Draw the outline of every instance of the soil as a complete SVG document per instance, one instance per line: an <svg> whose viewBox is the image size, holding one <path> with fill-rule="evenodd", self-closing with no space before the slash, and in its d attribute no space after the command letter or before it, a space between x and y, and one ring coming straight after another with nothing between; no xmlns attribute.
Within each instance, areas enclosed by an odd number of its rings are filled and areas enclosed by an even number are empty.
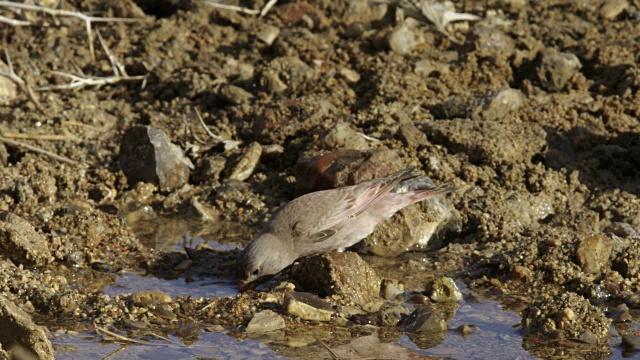
<svg viewBox="0 0 640 360"><path fill-rule="evenodd" d="M203 246L177 251L150 243L148 233L198 232L204 222L215 230L201 232L219 241L246 244L281 204L295 197L296 163L305 151L332 150L349 144L327 142L323 137L340 122L375 140L359 141L352 148L393 149L407 166L415 166L438 183L452 181L459 189L448 196L461 216L462 233L441 250L404 253L393 259L362 255L383 279L399 280L407 291L423 291L428 280L443 274L466 283L474 292L497 294L514 308L569 315L555 321L529 320L528 339L523 346L541 357L540 341L567 354L609 354L606 321L587 321L571 328L575 309L588 309L592 319L603 319L608 306L624 302L631 308L640 306L639 230L640 78L640 1L458 1L455 10L480 16L482 20L450 26L458 44L432 27L409 19L396 22L391 7L358 1L279 2L264 18L215 8L198 1L82 1L61 1L60 8L102 16L131 17L139 21L92 24L130 77L144 76L102 86L34 91L42 109L18 86L0 80L0 210L20 217L0 229L4 243L27 244L36 255L4 249L0 265L0 293L50 329L81 330L96 325L126 332L132 337L151 330L163 334L185 333L185 327L195 322L197 329L219 324L240 336L254 313L282 296L282 288L219 299L188 297L137 303L130 295L108 296L99 291L122 272L133 270L164 278L232 278L238 250L220 251ZM33 22L29 27L0 23L0 41L16 72L31 89L69 84L58 72L97 77L113 76L110 58L96 38L94 61L83 21L24 10L14 13L0 6L0 14ZM164 131L195 165L188 183L170 190L151 183L129 184L120 164L120 145L126 130L135 125L147 125ZM366 328L334 330L339 323L324 324L312 330L285 315L287 335L321 339L335 347L367 333ZM8 142L7 137L78 162L67 164ZM263 146L258 164L243 158L254 142ZM236 4L260 10L265 2L246 0ZM400 338L399 329L380 330L380 337ZM248 167L241 179L234 170L238 162ZM263 33L280 29L272 45ZM197 121L197 110L214 138ZM11 225L21 229L16 241Z"/></svg>

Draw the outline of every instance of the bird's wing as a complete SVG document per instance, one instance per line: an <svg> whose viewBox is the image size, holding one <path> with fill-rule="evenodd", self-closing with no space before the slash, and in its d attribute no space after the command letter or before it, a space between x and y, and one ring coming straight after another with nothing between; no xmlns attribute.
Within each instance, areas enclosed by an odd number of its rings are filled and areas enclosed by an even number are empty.
<svg viewBox="0 0 640 360"><path fill-rule="evenodd" d="M312 212L312 216L300 217L298 221L293 225L292 229L299 239L314 243L318 243L328 240L340 230L347 223L368 210L379 200L394 189L398 183L413 176L413 169L406 169L388 177L369 181L357 185L335 190L329 196L318 193L311 193L307 205L316 209L322 209L321 213L316 211Z"/></svg>

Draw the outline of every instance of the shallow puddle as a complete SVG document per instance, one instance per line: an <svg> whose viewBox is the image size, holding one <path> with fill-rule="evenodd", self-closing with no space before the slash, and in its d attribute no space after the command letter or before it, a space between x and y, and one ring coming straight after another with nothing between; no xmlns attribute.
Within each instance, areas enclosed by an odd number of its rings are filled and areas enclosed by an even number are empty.
<svg viewBox="0 0 640 360"><path fill-rule="evenodd" d="M443 341L434 347L421 348L419 339L406 334L394 342L381 344L376 335L355 336L346 344L336 347L351 351L366 348L372 351L366 358L427 358L431 356L458 359L536 359L531 353L523 348L523 334L519 326L520 316L515 312L504 308L497 298L477 296L465 296L465 298L447 324L449 329ZM126 344L113 341L102 341L102 337L92 331L78 334L57 334L52 340L56 347L56 359L150 359L213 358L230 359L265 358L269 359L288 358L293 354L297 358L331 358L332 354L316 341L304 341L304 346L295 349L283 344L296 341L290 338L273 341L274 336L256 337L265 341L250 339L238 340L227 331L213 332L204 331L199 333L198 340L192 344L186 344L171 334L168 339L146 338L147 344ZM111 296L134 293L146 290L160 290L173 297L195 297L212 298L237 295L237 289L232 279L218 279L214 277L192 280L180 279L168 280L129 272L117 277L115 285L106 286L102 292ZM167 251L182 251L184 247L192 248L200 244L205 244L219 251L226 251L240 246L240 238L246 237L249 231L235 227L230 237L219 229L203 229L193 235L179 234L179 230L189 227L166 223L154 234L148 233L146 240ZM624 359L620 346L620 340L612 329L613 336L610 342L613 354L610 359ZM475 331L465 336L457 329L463 325L468 325ZM463 284L457 283L464 294L471 293ZM544 349L536 349L536 354L547 353ZM172 236L163 229L173 228ZM634 322L632 329L638 328Z"/></svg>

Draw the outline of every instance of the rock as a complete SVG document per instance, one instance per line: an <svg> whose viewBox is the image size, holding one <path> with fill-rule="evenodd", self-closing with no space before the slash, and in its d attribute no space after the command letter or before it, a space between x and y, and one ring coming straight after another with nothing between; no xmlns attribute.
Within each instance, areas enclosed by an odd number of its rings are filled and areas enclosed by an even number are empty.
<svg viewBox="0 0 640 360"><path fill-rule="evenodd" d="M229 178L230 180L245 181L252 175L259 163L262 152L262 146L256 142L252 142L245 148L241 157L237 164L233 170Z"/></svg>
<svg viewBox="0 0 640 360"><path fill-rule="evenodd" d="M513 39L503 31L504 27L493 18L486 18L474 25L470 35L475 49L476 56L483 58L490 58L494 61L502 62L509 58L515 52L515 43Z"/></svg>
<svg viewBox="0 0 640 360"><path fill-rule="evenodd" d="M418 305L415 309L404 322L404 331L409 333L416 332L426 332L430 333L439 332L447 332L447 326L443 316L435 307L427 305Z"/></svg>
<svg viewBox="0 0 640 360"><path fill-rule="evenodd" d="M619 304L618 306L611 310L610 311L609 317L613 319L614 322L618 323L629 322L633 321L633 317L630 313L630 309L627 305L623 303L624 304Z"/></svg>
<svg viewBox="0 0 640 360"><path fill-rule="evenodd" d="M296 171L296 196L300 196L310 192L331 189L355 184L370 179L387 176L399 170L403 167L401 159L394 151L386 149L366 152L346 149L329 153L321 154L310 152L303 153L298 160Z"/></svg>
<svg viewBox="0 0 640 360"><path fill-rule="evenodd" d="M413 30L405 23L395 28L386 34L386 40L388 48L392 51L398 54L403 55L407 54L413 51L417 45L418 41L416 35Z"/></svg>
<svg viewBox="0 0 640 360"><path fill-rule="evenodd" d="M169 295L159 290L149 290L143 291L131 295L131 299L134 304L139 307L151 307L160 304L171 303L172 299Z"/></svg>
<svg viewBox="0 0 640 360"><path fill-rule="evenodd" d="M52 345L48 339L45 329L33 323L29 315L8 300L4 296L0 296L0 324L2 324L0 331L0 343L3 349L10 351L15 347L20 347L27 352L30 357L42 359L54 359L54 353Z"/></svg>
<svg viewBox="0 0 640 360"><path fill-rule="evenodd" d="M361 78L360 74L357 72L348 68L345 67L340 69L340 75L350 84L354 84L359 82Z"/></svg>
<svg viewBox="0 0 640 360"><path fill-rule="evenodd" d="M322 297L337 295L341 296L347 303L351 302L359 305L363 305L379 297L381 280L371 267L355 253L349 252L332 252L301 259L299 263L294 265L288 275L305 290L317 293Z"/></svg>
<svg viewBox="0 0 640 360"><path fill-rule="evenodd" d="M13 100L18 96L18 92L17 85L11 80L4 76L0 76L0 106L6 106L10 105ZM8 73L9 69L8 65L1 60L0 61L0 71Z"/></svg>
<svg viewBox="0 0 640 360"><path fill-rule="evenodd" d="M602 271L604 266L608 261L613 249L612 241L601 234L597 234L586 238L581 241L576 252L576 256L577 262L584 272L591 274L598 274Z"/></svg>
<svg viewBox="0 0 640 360"><path fill-rule="evenodd" d="M474 326L466 325L468 324L464 324L455 329L464 337L466 337L476 331L476 329Z"/></svg>
<svg viewBox="0 0 640 360"><path fill-rule="evenodd" d="M240 105L247 102L253 98L252 94L240 87L232 85L223 85L219 91L219 95L222 100L230 104L235 105Z"/></svg>
<svg viewBox="0 0 640 360"><path fill-rule="evenodd" d="M270 310L264 310L260 312L255 314L247 326L245 330L246 333L261 333L273 331L285 328L285 321L281 316L274 312Z"/></svg>
<svg viewBox="0 0 640 360"><path fill-rule="evenodd" d="M624 278L633 279L637 277L640 272L640 241L633 240L635 241L631 241L630 245L623 250L616 254L614 258L612 264L612 269L620 273Z"/></svg>
<svg viewBox="0 0 640 360"><path fill-rule="evenodd" d="M548 91L555 92L563 90L568 82L580 69L582 65L576 55L569 53L563 53L553 49L548 49L541 52L537 64L536 71L537 77L541 87Z"/></svg>
<svg viewBox="0 0 640 360"><path fill-rule="evenodd" d="M274 93L279 93L287 89L287 85L281 80L277 73L271 71L267 71L262 75L262 79L261 83L269 92Z"/></svg>
<svg viewBox="0 0 640 360"><path fill-rule="evenodd" d="M479 95L458 95L450 98L442 104L440 109L435 109L437 110L435 115L439 118L451 119L460 118L483 119L487 121L501 120L511 113L515 113L521 106L524 100L520 91L509 88L496 91L488 91Z"/></svg>
<svg viewBox="0 0 640 360"><path fill-rule="evenodd" d="M283 306L286 313L292 316L297 316L304 320L315 321L330 321L334 311L330 304L311 293L289 291L285 294Z"/></svg>
<svg viewBox="0 0 640 360"><path fill-rule="evenodd" d="M411 311L408 307L397 304L390 304L382 307L378 313L378 321L380 326L395 326L399 324L403 317L411 313Z"/></svg>
<svg viewBox="0 0 640 360"><path fill-rule="evenodd" d="M426 76L434 75L436 74L442 76L446 76L450 74L450 68L448 64L433 60L434 59L424 59L419 61L415 65L414 72Z"/></svg>
<svg viewBox="0 0 640 360"><path fill-rule="evenodd" d="M629 3L625 0L605 0L600 10L600 15L603 19L608 20L613 20L619 16L622 12L629 8Z"/></svg>
<svg viewBox="0 0 640 360"><path fill-rule="evenodd" d="M498 93L488 97L486 102L480 114L482 118L488 121L497 120L501 120L509 114L514 113L520 108L524 101L522 93L519 90L508 88L500 91Z"/></svg>
<svg viewBox="0 0 640 360"><path fill-rule="evenodd" d="M185 157L180 147L171 143L167 135L161 130L146 126L133 126L126 130L122 140L120 151L120 166L128 180L129 185L133 186L139 182L157 184L161 191L168 191L182 187L188 182L190 171L193 167L191 161Z"/></svg>
<svg viewBox="0 0 640 360"><path fill-rule="evenodd" d="M396 280L384 279L381 284L381 291L382 297L388 300L393 300L400 296L404 294L404 286Z"/></svg>
<svg viewBox="0 0 640 360"><path fill-rule="evenodd" d="M355 39L359 38L364 34L367 29L367 26L363 23L359 21L350 24L345 30L345 36L348 38Z"/></svg>
<svg viewBox="0 0 640 360"><path fill-rule="evenodd" d="M612 234L621 238L640 239L640 235L630 224L626 223L619 222L615 222L605 229L608 234Z"/></svg>
<svg viewBox="0 0 640 360"><path fill-rule="evenodd" d="M267 24L263 24L258 30L255 36L261 41L268 45L272 45L275 40L278 36L280 32L279 28Z"/></svg>
<svg viewBox="0 0 640 360"><path fill-rule="evenodd" d="M637 335L633 333L622 334L622 342L621 344L623 348L624 349L628 351L636 352L640 350L640 336Z"/></svg>
<svg viewBox="0 0 640 360"><path fill-rule="evenodd" d="M208 156L202 159L200 163L194 176L194 180L202 182L217 182L226 165L226 158L218 155Z"/></svg>
<svg viewBox="0 0 640 360"><path fill-rule="evenodd" d="M416 148L422 145L428 144L428 142L426 134L417 128L415 125L407 115L403 113L398 113L399 123L399 127L398 134L406 146L412 148Z"/></svg>
<svg viewBox="0 0 640 360"><path fill-rule="evenodd" d="M276 75L288 89L295 89L304 83L315 78L316 74L314 70L297 57L291 56L286 57L279 57L273 60L269 63L267 73L271 72L271 73ZM269 87L279 88L281 86L274 84Z"/></svg>
<svg viewBox="0 0 640 360"><path fill-rule="evenodd" d="M426 131L432 142L446 144L451 152L462 152L468 155L471 162L475 164L486 164L495 166L520 162L524 159L530 159L537 154L541 154L546 145L546 132L538 125L531 123L524 124L510 123L498 123L479 120L455 119L451 120L444 120L428 123Z"/></svg>
<svg viewBox="0 0 640 360"><path fill-rule="evenodd" d="M3 210L0 214L0 247L3 256L7 258L17 265L22 265L26 267L46 265L52 261L52 255L49 249L49 244L46 238L40 233L36 232L35 228L29 222L14 214Z"/></svg>
<svg viewBox="0 0 640 360"><path fill-rule="evenodd" d="M446 302L458 302L462 300L462 294L459 289L455 283L451 278L447 277L441 277L430 281L427 285L426 295L433 301L441 303Z"/></svg>
<svg viewBox="0 0 640 360"><path fill-rule="evenodd" d="M363 135L355 130L347 123L338 123L328 131L319 141L319 145L322 149L331 150L339 148L344 148L358 150L366 150L370 148L369 141L362 136Z"/></svg>
<svg viewBox="0 0 640 360"><path fill-rule="evenodd" d="M576 340L582 342L604 344L609 340L609 331L611 322L600 309L592 305L589 301L577 294L569 292L568 292L545 299L536 301L522 311L522 327L526 337L532 336L540 338Z"/></svg>
<svg viewBox="0 0 640 360"><path fill-rule="evenodd" d="M362 250L380 256L396 256L403 252L439 249L443 247L460 234L462 227L460 216L449 200L443 196L437 196L402 209L391 218L379 223L372 234L363 241ZM422 177L403 182L401 186L395 188L393 192L405 192L420 188L432 187L436 185L427 177Z"/></svg>

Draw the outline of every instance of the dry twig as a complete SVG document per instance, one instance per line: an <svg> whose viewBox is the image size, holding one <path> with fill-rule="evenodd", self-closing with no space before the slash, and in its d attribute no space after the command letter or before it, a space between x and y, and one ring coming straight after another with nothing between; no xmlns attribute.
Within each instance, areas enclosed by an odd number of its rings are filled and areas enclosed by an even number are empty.
<svg viewBox="0 0 640 360"><path fill-rule="evenodd" d="M238 12L250 15L256 15L260 14L260 11L243 7L236 6L232 5L228 5L219 3L217 1L211 0L204 0L204 3L213 7L218 8L225 10L235 11Z"/></svg>
<svg viewBox="0 0 640 360"><path fill-rule="evenodd" d="M139 344L148 344L148 342L138 340L125 337L116 333L100 327L94 325L94 328L97 334L105 334L115 338L122 341Z"/></svg>
<svg viewBox="0 0 640 360"><path fill-rule="evenodd" d="M260 13L259 17L261 18L265 16L277 2L279 0L269 0L264 6L260 12Z"/></svg>
<svg viewBox="0 0 640 360"><path fill-rule="evenodd" d="M6 132L2 134L7 138L18 139L40 140L55 141L65 141L70 139L67 135L49 134L38 134L18 133Z"/></svg>
<svg viewBox="0 0 640 360"><path fill-rule="evenodd" d="M79 163L64 156L58 155L43 149L21 142L9 139L0 135L0 142L7 144L11 146L14 146L26 149L30 151L48 156L56 160L72 165L78 165Z"/></svg>
<svg viewBox="0 0 640 360"><path fill-rule="evenodd" d="M21 78L15 73L11 59L8 52L6 48L4 50L5 56L9 70L8 72L0 71L0 76L3 76L14 82L29 98L34 104L36 107L42 114L47 115L44 108L29 85Z"/></svg>
<svg viewBox="0 0 640 360"><path fill-rule="evenodd" d="M95 60L95 54L93 42L93 36L91 30L91 24L98 22L136 22L141 21L141 19L127 18L103 17L97 17L84 14L80 12L71 11L58 9L47 7L14 2L10 1L0 1L0 7L4 8L34 11L41 11L53 16L71 17L82 20L85 24L86 31L88 36L89 46L90 52L93 60Z"/></svg>
<svg viewBox="0 0 640 360"><path fill-rule="evenodd" d="M112 76L105 77L78 75L57 71L51 72L53 74L72 79L69 84L42 87L37 90L44 91L81 88L87 86L99 86L111 84L114 84L125 81L143 81L143 87L148 76L148 75L129 76L126 72L124 65L120 63L104 41L100 33L96 31L99 40L110 61L114 75Z"/></svg>
<svg viewBox="0 0 640 360"><path fill-rule="evenodd" d="M2 23L6 23L12 26L27 26L31 25L31 22L25 20L21 20L10 18L0 15L0 22Z"/></svg>
<svg viewBox="0 0 640 360"><path fill-rule="evenodd" d="M330 352L332 359L336 360L340 360L341 359L338 354L337 354L325 343L317 337L315 336L313 336L322 346Z"/></svg>
<svg viewBox="0 0 640 360"><path fill-rule="evenodd" d="M224 145L225 150L230 150L237 149L239 144L241 143L240 141L230 140L225 140L221 137L220 136L213 133L211 131L207 126L204 121L201 115L197 109L195 109L196 114L199 121L201 125L207 134L213 139L217 142L222 142Z"/></svg>

